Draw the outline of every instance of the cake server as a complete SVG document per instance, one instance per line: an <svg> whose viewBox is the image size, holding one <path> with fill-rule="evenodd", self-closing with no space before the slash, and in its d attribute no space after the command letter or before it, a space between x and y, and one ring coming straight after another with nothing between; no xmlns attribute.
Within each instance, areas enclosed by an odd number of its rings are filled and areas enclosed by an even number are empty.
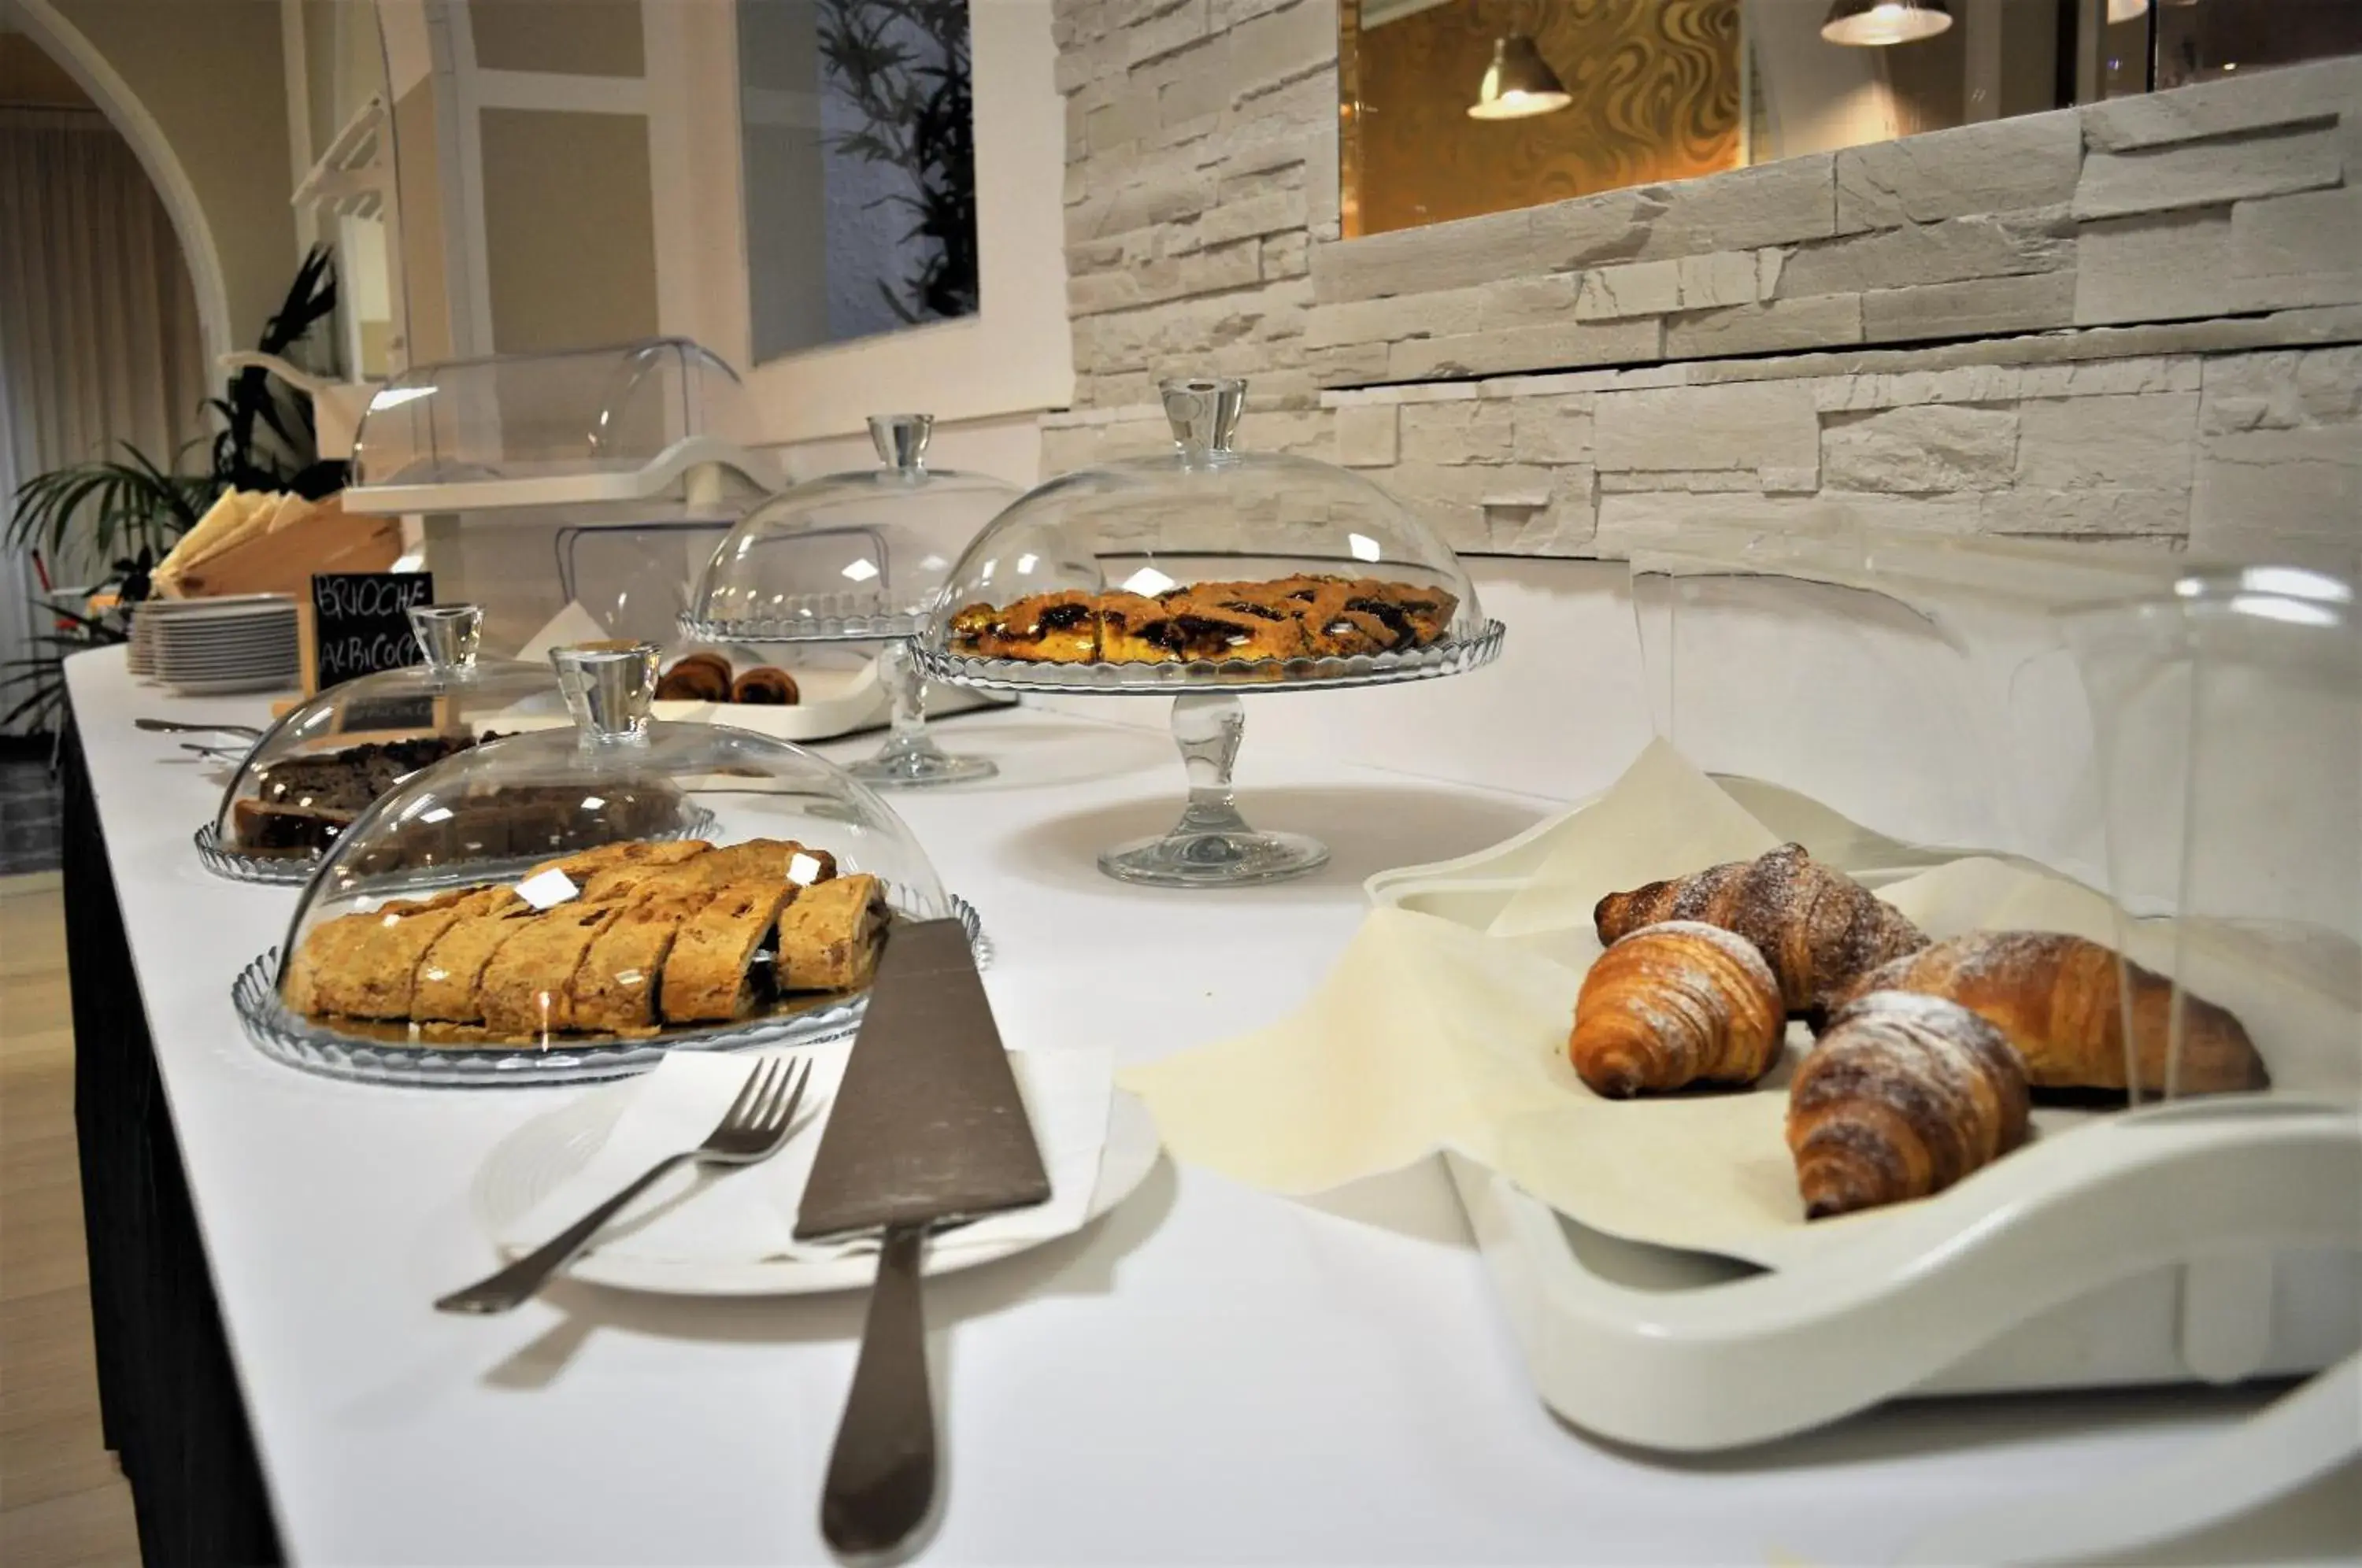
<svg viewBox="0 0 2362 1568"><path fill-rule="evenodd" d="M961 922L946 918L898 926L888 944L805 1189L795 1233L800 1240L873 1230L884 1231L879 1264L846 1408L836 1436L822 1501L822 1534L839 1553L863 1556L892 1551L920 1527L933 1503L937 1474L936 1441L920 1296L921 1264L927 1234L937 1226L1046 1201L1052 1187Z"/></svg>

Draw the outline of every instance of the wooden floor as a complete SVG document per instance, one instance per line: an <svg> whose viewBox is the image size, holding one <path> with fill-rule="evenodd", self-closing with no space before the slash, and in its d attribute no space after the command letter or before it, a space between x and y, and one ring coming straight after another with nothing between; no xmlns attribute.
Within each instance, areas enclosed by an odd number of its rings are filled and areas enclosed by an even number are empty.
<svg viewBox="0 0 2362 1568"><path fill-rule="evenodd" d="M129 1490L102 1443L94 1369L72 1107L72 1048L61 898L54 872L0 878L0 1562L10 1568L61 1568L70 1564L137 1564L139 1557Z"/></svg>

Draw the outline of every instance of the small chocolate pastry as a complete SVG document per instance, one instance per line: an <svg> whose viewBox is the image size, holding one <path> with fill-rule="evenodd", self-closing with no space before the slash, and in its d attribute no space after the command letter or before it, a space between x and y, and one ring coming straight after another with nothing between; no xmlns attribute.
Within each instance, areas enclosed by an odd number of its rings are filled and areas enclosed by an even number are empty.
<svg viewBox="0 0 2362 1568"><path fill-rule="evenodd" d="M655 694L657 700L718 702L730 701L733 682L731 666L718 655L692 655L677 662L660 677Z"/></svg>
<svg viewBox="0 0 2362 1568"><path fill-rule="evenodd" d="M793 678L784 671L773 667L756 667L740 675L731 686L728 700L739 704L790 706L800 702L800 690Z"/></svg>

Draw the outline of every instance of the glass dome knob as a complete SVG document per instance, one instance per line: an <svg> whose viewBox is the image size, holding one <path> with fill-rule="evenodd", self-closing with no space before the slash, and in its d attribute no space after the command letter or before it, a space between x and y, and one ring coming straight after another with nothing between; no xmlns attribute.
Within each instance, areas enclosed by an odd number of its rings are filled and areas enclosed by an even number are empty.
<svg viewBox="0 0 2362 1568"><path fill-rule="evenodd" d="M414 606L406 612L425 664L436 670L450 670L473 666L477 659L481 635L482 611L473 603L450 605Z"/></svg>
<svg viewBox="0 0 2362 1568"><path fill-rule="evenodd" d="M1231 450L1244 406L1247 382L1238 378L1167 379L1159 385L1163 403L1177 447L1191 461Z"/></svg>
<svg viewBox="0 0 2362 1568"><path fill-rule="evenodd" d="M911 474L922 469L925 450L930 441L935 416L927 414L871 414L866 420L879 459L899 471Z"/></svg>
<svg viewBox="0 0 2362 1568"><path fill-rule="evenodd" d="M569 710L586 744L644 741L646 737L658 671L658 650L654 644L618 641L584 644L551 649L550 657Z"/></svg>

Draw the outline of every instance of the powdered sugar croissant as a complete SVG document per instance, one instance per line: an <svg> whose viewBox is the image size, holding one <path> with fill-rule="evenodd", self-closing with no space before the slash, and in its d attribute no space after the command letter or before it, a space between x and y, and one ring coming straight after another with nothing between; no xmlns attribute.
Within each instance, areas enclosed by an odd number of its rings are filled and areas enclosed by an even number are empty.
<svg viewBox="0 0 2362 1568"><path fill-rule="evenodd" d="M1760 952L1742 937L1716 927L1693 922L1670 922L1642 928L1617 941L1592 966L1581 988L1568 1048L1572 1066L1595 1092L1619 1099L1639 1092L1674 1090L1694 1083L1748 1084L1764 1075L1779 1055L1786 1021L1777 981Z"/></svg>
<svg viewBox="0 0 2362 1568"><path fill-rule="evenodd" d="M1594 911L1599 940L1607 944L1645 925L1669 921L1698 921L1735 932L1757 945L1779 979L1785 1005L1792 1013L1821 1012L1854 988L1860 977L1884 962L1926 945L1926 939L1906 917L1845 876L1814 861L1801 845L1789 844L1749 862L1735 862L1602 898Z"/></svg>
<svg viewBox="0 0 2362 1568"><path fill-rule="evenodd" d="M1985 1018L2000 1030L2025 1059L2030 1082L2037 1088L2127 1088L2123 986L2129 976L2131 1017L2141 1086L2149 1091L2167 1088L2172 994L2170 981L2119 956L2112 948L2078 937L2051 932L1973 932L1895 960L1862 978L1859 988L1913 991L1948 998ZM2176 1093L2218 1093L2268 1088L2268 1074L2240 1021L2225 1010L2193 995L2183 996L2180 1060L2170 1086Z"/></svg>
<svg viewBox="0 0 2362 1568"><path fill-rule="evenodd" d="M2028 1132L2028 1091L2023 1063L1997 1029L1970 1010L1943 999L1897 991L1874 991L1839 1009L1791 1083L1787 1133L1808 1219L1819 1219L1932 1195L2022 1143Z"/></svg>

